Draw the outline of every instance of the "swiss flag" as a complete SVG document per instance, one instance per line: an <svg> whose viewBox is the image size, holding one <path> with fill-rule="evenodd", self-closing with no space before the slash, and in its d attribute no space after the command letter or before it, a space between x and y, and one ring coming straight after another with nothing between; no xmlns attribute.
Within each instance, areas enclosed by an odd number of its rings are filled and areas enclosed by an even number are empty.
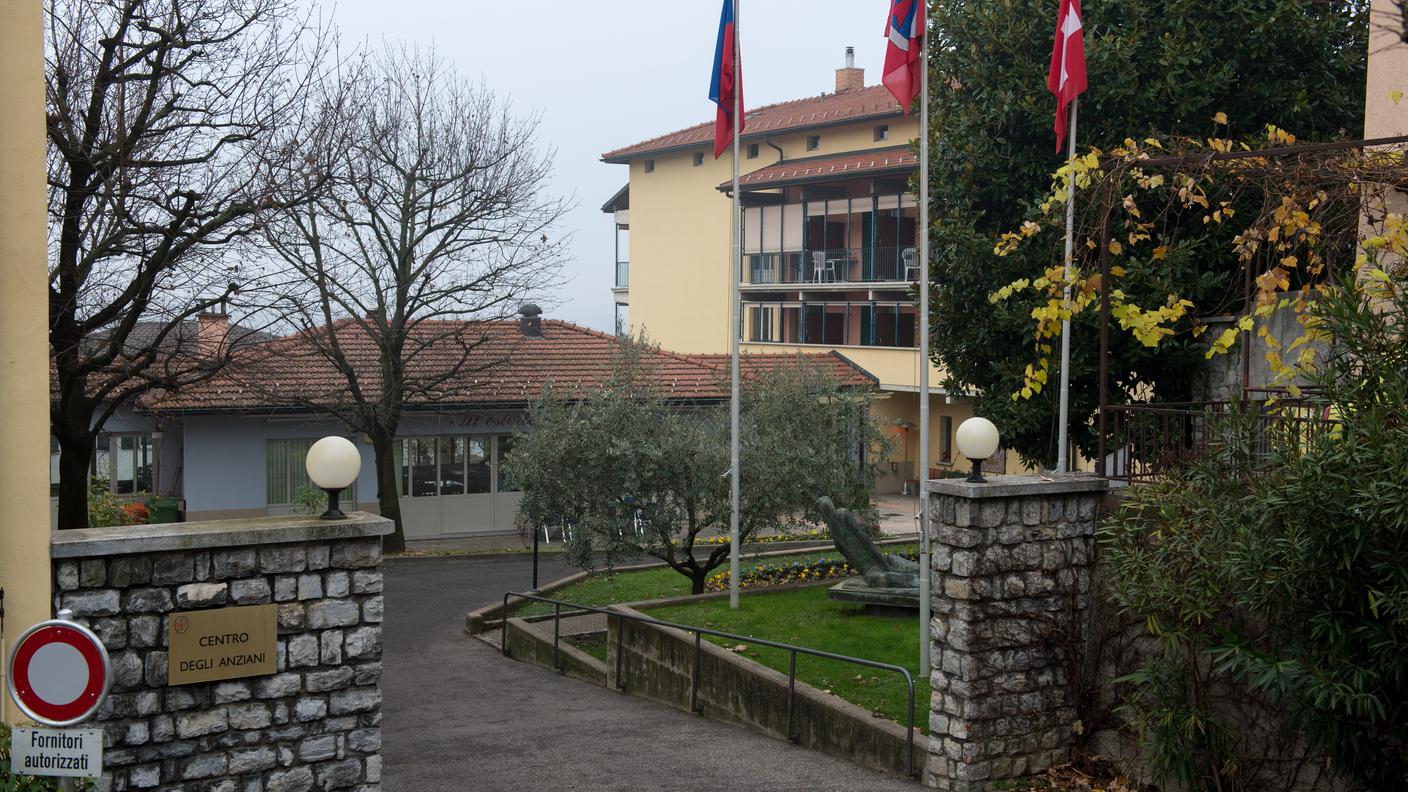
<svg viewBox="0 0 1408 792"><path fill-rule="evenodd" d="M1086 68L1083 41L1083 27L1079 0L1061 0L1052 57L1048 79L1048 90L1058 99L1054 126L1057 138L1056 149L1060 153L1067 131L1067 106L1087 88Z"/></svg>

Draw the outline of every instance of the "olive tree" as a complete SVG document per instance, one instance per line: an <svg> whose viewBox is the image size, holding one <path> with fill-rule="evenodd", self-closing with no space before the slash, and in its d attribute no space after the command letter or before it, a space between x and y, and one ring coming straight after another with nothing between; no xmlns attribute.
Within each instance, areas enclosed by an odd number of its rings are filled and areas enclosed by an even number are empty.
<svg viewBox="0 0 1408 792"><path fill-rule="evenodd" d="M603 388L585 395L549 390L529 409L529 431L517 439L506 463L510 474L523 491L521 515L532 524L567 527L569 559L586 568L603 555L608 566L620 558L652 556L690 579L692 592L702 594L708 574L728 558L727 544L697 548L699 537L728 530L730 518L730 440L728 403L690 404L663 392L664 377L654 376L656 352L646 341L621 339L615 350L615 371ZM812 522L815 498L827 494L840 505L867 510L886 441L877 420L868 414L869 392L842 384L801 356L769 366L741 383L741 469L740 535L743 542L766 529Z"/></svg>

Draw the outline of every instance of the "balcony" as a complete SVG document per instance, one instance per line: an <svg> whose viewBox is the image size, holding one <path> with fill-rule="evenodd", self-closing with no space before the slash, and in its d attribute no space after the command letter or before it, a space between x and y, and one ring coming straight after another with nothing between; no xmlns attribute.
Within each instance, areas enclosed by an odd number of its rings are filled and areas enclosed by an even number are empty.
<svg viewBox="0 0 1408 792"><path fill-rule="evenodd" d="M745 303L744 308L744 342L749 343L773 343L833 346L914 349L917 345L916 309L913 303L853 300L795 303Z"/></svg>
<svg viewBox="0 0 1408 792"><path fill-rule="evenodd" d="M912 246L876 246L856 249L834 248L806 251L748 254L745 258L745 276L743 284L749 286L778 285L795 285L905 283L917 280L919 276L917 250Z"/></svg>
<svg viewBox="0 0 1408 792"><path fill-rule="evenodd" d="M615 272L614 289L629 289L629 261L615 261Z"/></svg>
<svg viewBox="0 0 1408 792"><path fill-rule="evenodd" d="M919 278L919 262L916 249L917 209L909 193L879 193L880 185L856 182L832 189L829 193L795 191L773 194L770 205L746 207L744 214L743 233L744 262L740 286L746 290L763 291L789 285L833 291L879 284L904 285ZM752 194L749 200L762 201L764 197Z"/></svg>

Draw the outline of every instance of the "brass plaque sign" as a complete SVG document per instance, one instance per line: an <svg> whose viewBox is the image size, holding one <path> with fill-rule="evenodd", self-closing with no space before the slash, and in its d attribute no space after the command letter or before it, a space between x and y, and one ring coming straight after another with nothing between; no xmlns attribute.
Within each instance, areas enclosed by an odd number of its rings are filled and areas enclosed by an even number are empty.
<svg viewBox="0 0 1408 792"><path fill-rule="evenodd" d="M275 674L276 670L277 607L273 604L208 610L170 613L168 617L169 650L168 663L168 684L173 686L212 681Z"/></svg>

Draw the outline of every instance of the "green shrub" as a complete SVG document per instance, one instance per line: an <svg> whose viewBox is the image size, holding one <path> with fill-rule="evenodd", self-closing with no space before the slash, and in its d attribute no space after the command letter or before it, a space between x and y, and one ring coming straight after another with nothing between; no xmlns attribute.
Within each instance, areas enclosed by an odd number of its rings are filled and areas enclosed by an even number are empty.
<svg viewBox="0 0 1408 792"><path fill-rule="evenodd" d="M89 481L88 516L88 527L106 527L130 525L132 518L124 509L124 502L113 494L106 480L94 476Z"/></svg>
<svg viewBox="0 0 1408 792"><path fill-rule="evenodd" d="M1328 769L1359 789L1408 789L1408 351L1404 334L1408 305L1403 277L1394 276L1373 299L1345 281L1314 308L1317 323L1332 345L1314 380L1327 402L1328 429L1313 437L1285 434L1244 412L1221 425L1213 449L1173 478L1133 489L1122 508L1101 527L1108 590L1120 608L1144 621L1158 648L1128 677L1124 714L1139 728L1148 754L1162 775L1201 790L1252 790L1269 788L1270 779ZM1254 469L1252 448L1272 450L1273 464Z"/></svg>
<svg viewBox="0 0 1408 792"><path fill-rule="evenodd" d="M328 496L324 491L312 484L304 484L295 491L293 498L293 508L295 513L310 516L318 515L325 510Z"/></svg>

